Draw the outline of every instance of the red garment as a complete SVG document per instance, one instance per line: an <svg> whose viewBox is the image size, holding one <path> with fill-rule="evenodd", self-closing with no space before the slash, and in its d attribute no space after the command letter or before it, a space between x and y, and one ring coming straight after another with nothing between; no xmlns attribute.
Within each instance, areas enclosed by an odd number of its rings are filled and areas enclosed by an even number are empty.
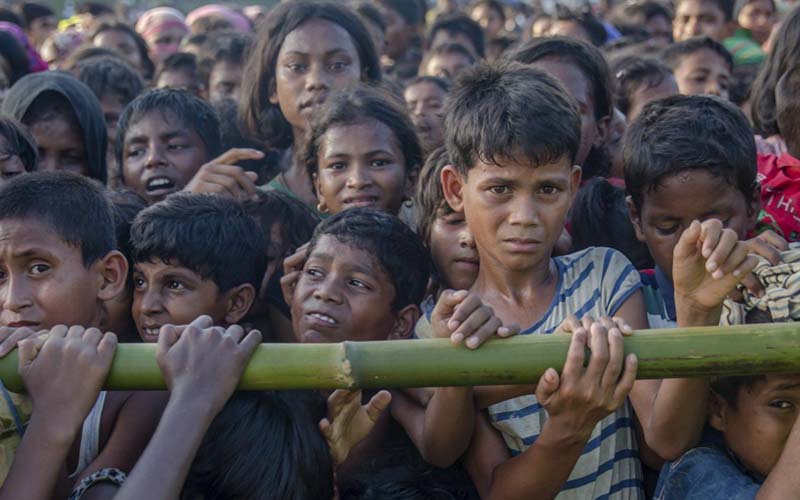
<svg viewBox="0 0 800 500"><path fill-rule="evenodd" d="M781 230L783 236L790 242L800 240L800 160L786 153L779 156L758 154L758 175L757 179L761 186L762 207Z"/></svg>

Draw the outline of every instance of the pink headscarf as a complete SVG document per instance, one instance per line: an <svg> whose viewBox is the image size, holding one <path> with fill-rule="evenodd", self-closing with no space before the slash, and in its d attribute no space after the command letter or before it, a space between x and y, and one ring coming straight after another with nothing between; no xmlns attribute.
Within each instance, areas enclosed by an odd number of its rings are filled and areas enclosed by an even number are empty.
<svg viewBox="0 0 800 500"><path fill-rule="evenodd" d="M38 72L45 71L49 69L47 64L40 56L30 43L27 36L21 28L15 24L3 21L0 24L0 30L10 33L20 44L25 51L28 58L30 72Z"/></svg>
<svg viewBox="0 0 800 500"><path fill-rule="evenodd" d="M220 17L229 22L235 31L247 33L251 32L251 23L245 16L225 6L217 4L210 4L198 8L189 13L186 18L186 23L190 26L199 19L207 17L216 16Z"/></svg>
<svg viewBox="0 0 800 500"><path fill-rule="evenodd" d="M136 31L146 40L149 36L174 27L178 27L182 29L186 35L190 32L184 16L181 12L176 9L169 7L158 7L149 10L140 16L136 24Z"/></svg>

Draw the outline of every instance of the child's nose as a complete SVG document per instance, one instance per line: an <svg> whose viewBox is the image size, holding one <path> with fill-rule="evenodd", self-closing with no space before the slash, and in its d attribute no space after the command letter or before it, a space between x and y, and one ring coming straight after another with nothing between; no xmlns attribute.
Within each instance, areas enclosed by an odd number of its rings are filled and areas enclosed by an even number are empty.
<svg viewBox="0 0 800 500"><path fill-rule="evenodd" d="M368 167L361 165L355 165L351 170L350 174L347 181L347 186L354 189L362 189L370 185L372 180L368 172Z"/></svg>
<svg viewBox="0 0 800 500"><path fill-rule="evenodd" d="M3 308L11 311L18 312L23 309L30 306L33 302L31 296L30 289L23 279L16 279L12 278L7 281L3 298Z"/></svg>
<svg viewBox="0 0 800 500"><path fill-rule="evenodd" d="M320 301L325 302L330 302L337 303L340 301L338 299L339 295L334 282L330 279L326 279L326 280L319 284L314 291L314 298Z"/></svg>

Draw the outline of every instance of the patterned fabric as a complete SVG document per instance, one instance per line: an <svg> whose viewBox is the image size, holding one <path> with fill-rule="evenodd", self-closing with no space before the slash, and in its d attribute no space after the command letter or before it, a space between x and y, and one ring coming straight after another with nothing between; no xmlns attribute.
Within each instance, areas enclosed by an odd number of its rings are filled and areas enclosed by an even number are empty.
<svg viewBox="0 0 800 500"><path fill-rule="evenodd" d="M759 154L757 162L758 168L757 180L761 186L761 194L764 211L770 216L765 222L774 221L774 225L778 226L777 232L789 241L800 241L800 159L795 158L788 153L784 153L778 156L769 154Z"/></svg>
<svg viewBox="0 0 800 500"><path fill-rule="evenodd" d="M15 454L31 415L32 411L31 401L27 396L9 391L0 383L0 391L3 395L0 399L0 486L4 483L13 462Z"/></svg>
<svg viewBox="0 0 800 500"><path fill-rule="evenodd" d="M762 47L752 39L749 30L739 29L732 36L724 40L723 44L733 57L735 67L742 66L759 65L765 58L765 53Z"/></svg>
<svg viewBox="0 0 800 500"><path fill-rule="evenodd" d="M590 248L577 253L553 259L558 272L558 281L553 300L543 318L521 334L552 334L571 313L577 316L613 316L632 294L641 289L639 275L630 262L619 252L605 248ZM573 470L557 499L638 499L644 497L642 475L634 433L633 417L628 401L621 408L598 423ZM513 456L523 452L534 443L548 417L546 411L532 394L495 404L488 409L492 424L500 431Z"/></svg>
<svg viewBox="0 0 800 500"><path fill-rule="evenodd" d="M788 251L781 253L784 263L773 267L765 258L758 256L759 262L754 271L755 275L764 287L765 293L763 297L759 297L751 293L745 287L739 286L743 296L743 302L737 302L727 299L724 304L720 325L727 325L745 324L745 316L750 310L756 309L769 313L773 322L800 321L800 243L792 243Z"/></svg>
<svg viewBox="0 0 800 500"><path fill-rule="evenodd" d="M652 270L644 270L639 272L643 287L643 294L646 307L649 325L651 329L677 328L676 311L674 297L674 288L670 280L666 276L659 268Z"/></svg>
<svg viewBox="0 0 800 500"><path fill-rule="evenodd" d="M111 483L121 487L127 478L126 474L121 470L114 468L107 468L105 469L101 469L91 475L84 478L72 492L68 500L78 500L84 495L87 490L96 484L103 483Z"/></svg>

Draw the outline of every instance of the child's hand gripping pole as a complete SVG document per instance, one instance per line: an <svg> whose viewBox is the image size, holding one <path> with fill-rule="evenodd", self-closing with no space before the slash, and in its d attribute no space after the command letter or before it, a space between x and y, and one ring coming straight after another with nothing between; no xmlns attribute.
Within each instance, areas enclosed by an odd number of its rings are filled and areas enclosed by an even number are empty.
<svg viewBox="0 0 800 500"><path fill-rule="evenodd" d="M434 308L431 318L434 338L445 338L449 337L454 344L464 342L468 348L475 349L494 335L505 338L519 333L518 325L505 326L495 314L492 308L484 304L477 295L464 290L457 291L445 290L441 294Z"/></svg>

